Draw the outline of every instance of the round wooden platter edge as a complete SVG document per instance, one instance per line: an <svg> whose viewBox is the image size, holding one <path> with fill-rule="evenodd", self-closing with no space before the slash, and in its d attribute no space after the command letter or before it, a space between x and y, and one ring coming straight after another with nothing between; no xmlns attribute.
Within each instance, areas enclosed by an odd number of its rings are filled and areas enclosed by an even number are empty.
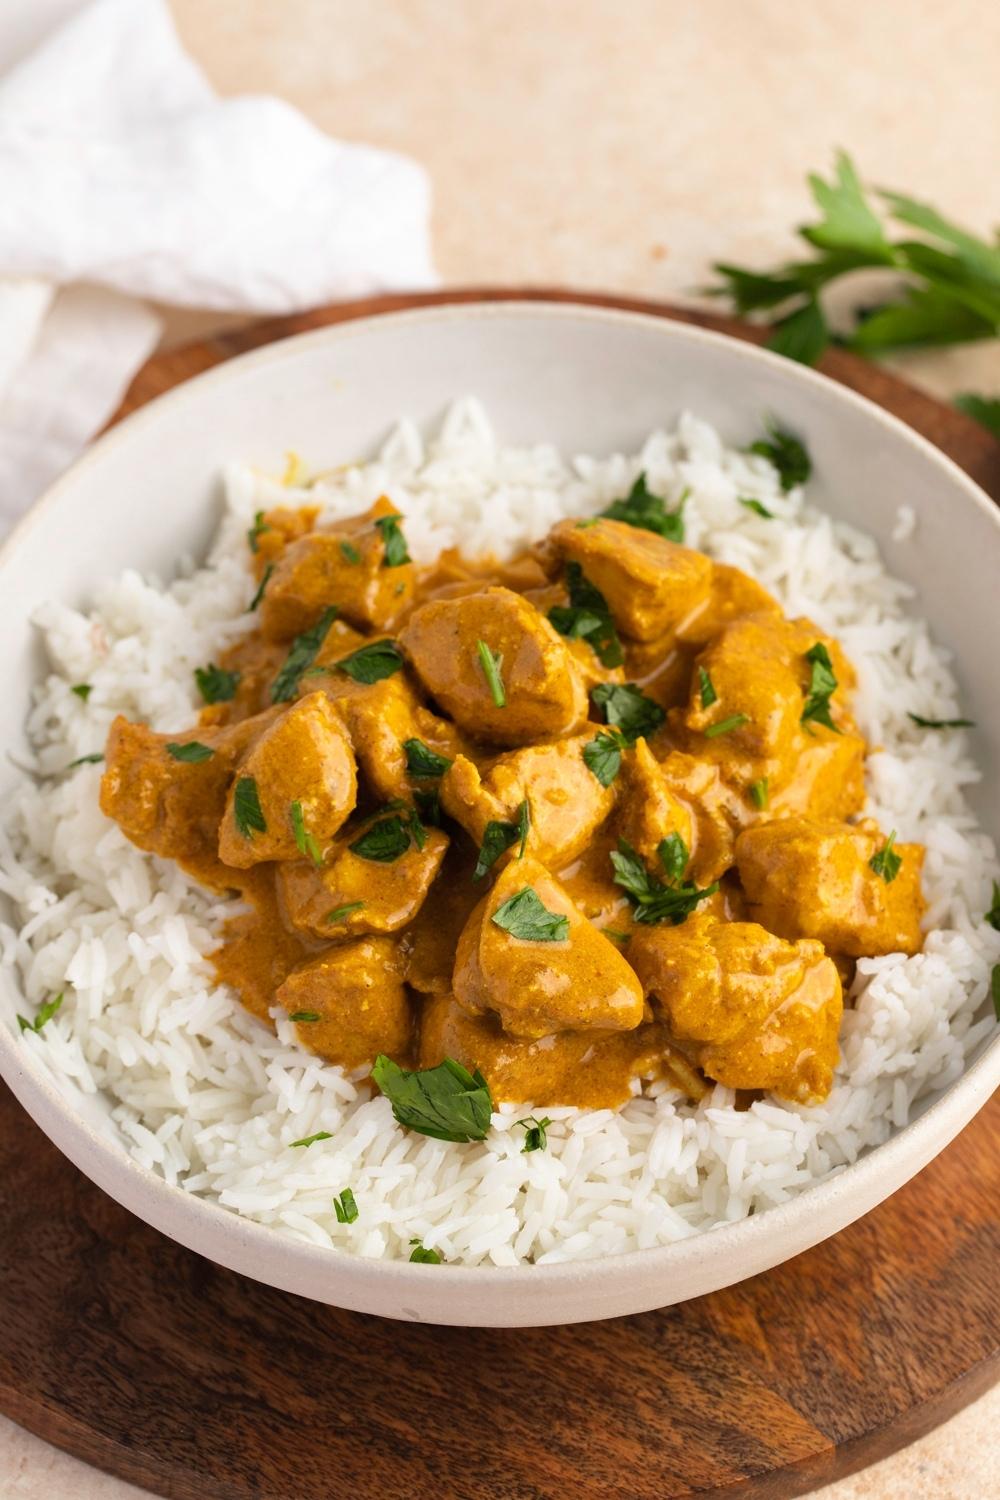
<svg viewBox="0 0 1000 1500"><path fill-rule="evenodd" d="M397 1324L326 1308L238 1277L177 1246L126 1213L71 1166L0 1086L0 1411L83 1460L174 1500L317 1500L321 1497L439 1495L481 1500L602 1500L609 1494L664 1500L685 1496L784 1500L885 1457L961 1408L1000 1376L1000 1313L995 1293L1000 1109L995 1101L913 1182L843 1233L770 1272L691 1303L605 1323L535 1330L455 1329ZM760 333L730 319L644 301L538 288L471 288L340 305L233 330L156 355L136 376L116 419L194 374L276 338L352 318L444 302L512 299L575 301L671 317L759 341ZM820 367L913 425L1000 499L1000 447L968 418L861 359L833 350Z"/></svg>

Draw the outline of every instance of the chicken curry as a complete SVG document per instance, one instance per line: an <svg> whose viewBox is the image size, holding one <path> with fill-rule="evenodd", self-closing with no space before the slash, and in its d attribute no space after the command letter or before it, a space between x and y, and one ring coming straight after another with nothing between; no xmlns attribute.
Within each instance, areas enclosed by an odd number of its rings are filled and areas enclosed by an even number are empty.
<svg viewBox="0 0 1000 1500"><path fill-rule="evenodd" d="M305 1047L348 1069L368 1068L381 1053L407 1067L430 1068L449 1058L482 1072L496 1100L600 1107L621 1104L643 1079L660 1078L698 1098L710 1081L806 1103L822 1100L831 1087L845 987L857 957L921 948L921 846L900 844L861 814L866 746L850 713L854 673L837 643L805 619L789 619L755 580L681 544L677 516L639 490L598 518L560 520L543 543L508 563L467 559L451 551L424 568L410 560L400 516L384 497L365 514L320 526L317 510L276 508L258 516L247 538L257 585L248 633L196 678L205 704L196 727L168 736L118 717L109 734L100 805L138 847L179 863L205 885L243 897L214 958L219 975L263 1021L281 1007Z"/></svg>

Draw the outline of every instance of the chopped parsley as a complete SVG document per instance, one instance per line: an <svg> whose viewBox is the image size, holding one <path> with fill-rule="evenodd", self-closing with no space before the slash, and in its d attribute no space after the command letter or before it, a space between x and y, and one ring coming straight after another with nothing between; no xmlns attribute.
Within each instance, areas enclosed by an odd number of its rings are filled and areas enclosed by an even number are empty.
<svg viewBox="0 0 1000 1500"><path fill-rule="evenodd" d="M503 659L502 654L494 655L487 643L480 639L477 643L477 650L482 670L495 706L500 709L506 706L506 696L501 674Z"/></svg>
<svg viewBox="0 0 1000 1500"><path fill-rule="evenodd" d="M515 1126L525 1128L525 1138L521 1154L530 1153L547 1147L547 1129L552 1123L551 1119L544 1117L540 1120L533 1116L529 1116L515 1122Z"/></svg>
<svg viewBox="0 0 1000 1500"><path fill-rule="evenodd" d="M992 906L985 914L984 918L995 930L1000 931L1000 885L995 879L992 884Z"/></svg>
<svg viewBox="0 0 1000 1500"><path fill-rule="evenodd" d="M523 856L530 827L530 812L527 800L522 800L517 810L517 819L513 822L490 820L486 825L478 858L473 874L474 881L482 878L501 855L520 840L519 858Z"/></svg>
<svg viewBox="0 0 1000 1500"><path fill-rule="evenodd" d="M323 919L325 924L336 924L341 922L353 912L364 908L366 904L362 899L354 902L344 904L331 910Z"/></svg>
<svg viewBox="0 0 1000 1500"><path fill-rule="evenodd" d="M631 742L620 730L612 728L600 732L596 737L585 745L582 752L583 761L602 786L609 787L620 771L623 749L630 748Z"/></svg>
<svg viewBox="0 0 1000 1500"><path fill-rule="evenodd" d="M194 674L198 689L205 703L209 704L230 701L234 698L242 675L237 671L228 671L210 663L207 667L195 669Z"/></svg>
<svg viewBox="0 0 1000 1500"><path fill-rule="evenodd" d="M271 693L272 703L288 702L294 698L300 677L313 663L337 614L337 606L330 606L325 609L317 622L309 629L294 638L286 660L272 686Z"/></svg>
<svg viewBox="0 0 1000 1500"><path fill-rule="evenodd" d="M419 818L424 827L441 827L441 810L439 792L437 788L425 791L414 789L413 798Z"/></svg>
<svg viewBox="0 0 1000 1500"><path fill-rule="evenodd" d="M569 598L569 606L555 606L547 612L549 621L560 634L566 637L586 640L604 667L613 668L620 666L624 659L624 653L605 597L584 575L579 563L571 562L566 567L566 585Z"/></svg>
<svg viewBox="0 0 1000 1500"><path fill-rule="evenodd" d="M804 724L815 720L837 733L841 732L833 720L830 711L830 699L838 684L828 650L822 643L818 642L805 654L805 658L811 665L810 680L800 721Z"/></svg>
<svg viewBox="0 0 1000 1500"><path fill-rule="evenodd" d="M332 1199L337 1223L352 1224L359 1216L359 1212L353 1191L349 1188L345 1188L339 1196Z"/></svg>
<svg viewBox="0 0 1000 1500"><path fill-rule="evenodd" d="M92 685L88 683L79 683L71 686L71 691L83 701L87 701L92 691Z"/></svg>
<svg viewBox="0 0 1000 1500"><path fill-rule="evenodd" d="M346 540L341 540L339 546L340 554L346 562L352 565L358 565L361 561L361 553L352 543Z"/></svg>
<svg viewBox="0 0 1000 1500"><path fill-rule="evenodd" d="M668 512L664 498L652 494L648 488L645 472L641 472L635 481L627 497L615 501L601 513L603 517L625 523L635 528L649 530L675 543L683 543L685 536L683 517L683 509L689 494L688 490L684 491L675 510Z"/></svg>
<svg viewBox="0 0 1000 1500"><path fill-rule="evenodd" d="M60 992L51 1000L47 1001L41 1005L34 1019L30 1021L18 1014L17 1019L20 1032L30 1031L38 1034L60 1009L64 1000L64 992Z"/></svg>
<svg viewBox="0 0 1000 1500"><path fill-rule="evenodd" d="M681 924L700 902L718 890L718 881L705 888L699 888L691 882L680 882L679 875L669 884L649 874L635 850L624 840L620 840L618 850L611 852L610 857L614 870L614 882L624 888L635 904L633 908L633 920L645 925L668 921L675 925ZM677 871L678 849L674 845L669 856L665 858L664 840L658 851L665 869ZM674 835L686 855L686 848L679 836Z"/></svg>
<svg viewBox="0 0 1000 1500"><path fill-rule="evenodd" d="M367 860L380 863L391 863L406 853L410 847L412 828L411 823L396 812L377 820L357 839L349 845L350 851Z"/></svg>
<svg viewBox="0 0 1000 1500"><path fill-rule="evenodd" d="M332 1139L332 1133L324 1130L313 1134L290 1143L290 1148L307 1148L313 1144L322 1141Z"/></svg>
<svg viewBox="0 0 1000 1500"><path fill-rule="evenodd" d="M274 571L275 566L273 562L268 562L265 568L257 589L248 608L248 612L255 612L262 600L268 583Z"/></svg>
<svg viewBox="0 0 1000 1500"><path fill-rule="evenodd" d="M247 532L247 539L250 550L255 554L259 551L259 538L261 534L272 529L264 520L264 510L256 510L253 525Z"/></svg>
<svg viewBox="0 0 1000 1500"><path fill-rule="evenodd" d="M290 816L296 847L303 856L310 858L316 866L321 866L323 862L323 852L315 836L306 830L302 803L297 800L290 803Z"/></svg>
<svg viewBox="0 0 1000 1500"><path fill-rule="evenodd" d="M441 1255L435 1250L424 1246L418 1238L412 1238L409 1242L412 1248L409 1259L411 1263L434 1264L441 1264Z"/></svg>
<svg viewBox="0 0 1000 1500"><path fill-rule="evenodd" d="M569 932L569 920L564 914L549 912L531 886L525 886L506 901L492 914L491 921L514 938L530 942L553 942L566 940Z"/></svg>
<svg viewBox="0 0 1000 1500"><path fill-rule="evenodd" d="M600 683L592 690L591 699L596 706L603 709L608 724L618 729L632 742L655 731L664 721L666 716L662 707L653 700L644 695L635 684L620 684Z"/></svg>
<svg viewBox="0 0 1000 1500"><path fill-rule="evenodd" d="M446 1058L436 1067L414 1071L405 1070L384 1054L379 1054L372 1069L372 1078L384 1096L389 1099L395 1120L406 1128L435 1139L465 1143L486 1138L490 1126L493 1103L488 1084L479 1070L471 1073L453 1059Z"/></svg>
<svg viewBox="0 0 1000 1500"><path fill-rule="evenodd" d="M670 883L675 884L681 880L689 860L690 855L686 843L680 834L675 831L658 843L657 852Z"/></svg>
<svg viewBox="0 0 1000 1500"><path fill-rule="evenodd" d="M718 696L710 675L704 667L698 666L699 691L701 707L705 709L711 706L718 701Z"/></svg>
<svg viewBox="0 0 1000 1500"><path fill-rule="evenodd" d="M949 719L930 719L909 711L908 716L913 723L919 727L933 729L951 729L975 727L975 721L963 718Z"/></svg>
<svg viewBox="0 0 1000 1500"><path fill-rule="evenodd" d="M298 1024L307 1023L315 1023L321 1021L321 1016L318 1012L306 1010L301 1010L290 1014L288 1018L291 1022Z"/></svg>
<svg viewBox="0 0 1000 1500"><path fill-rule="evenodd" d="M336 667L358 683L370 685L393 675L403 667L403 657L395 641L383 638L360 648L336 662Z"/></svg>
<svg viewBox="0 0 1000 1500"><path fill-rule="evenodd" d="M739 503L746 508L762 518L773 519L773 514L759 499L748 497L739 497Z"/></svg>
<svg viewBox="0 0 1000 1500"><path fill-rule="evenodd" d="M198 764L203 762L214 756L214 750L198 741L182 742L168 742L165 747L168 754L175 760L183 763Z"/></svg>
<svg viewBox="0 0 1000 1500"><path fill-rule="evenodd" d="M768 459L777 471L782 491L786 493L798 485L804 484L810 476L812 469L810 457L802 442L770 421L766 424L767 437L751 444L748 451Z"/></svg>
<svg viewBox="0 0 1000 1500"><path fill-rule="evenodd" d="M415 779L435 779L443 775L453 763L448 757L440 755L418 738L409 738L401 743L406 756L407 772Z"/></svg>
<svg viewBox="0 0 1000 1500"><path fill-rule="evenodd" d="M894 829L890 834L885 844L869 861L869 865L876 875L880 876L886 884L890 884L897 876L903 859L893 848L896 835Z"/></svg>
<svg viewBox="0 0 1000 1500"><path fill-rule="evenodd" d="M104 758L103 752L93 752L81 756L71 761L66 769L74 768L86 764L96 764L101 762Z"/></svg>
<svg viewBox="0 0 1000 1500"><path fill-rule="evenodd" d="M769 785L768 780L766 776L751 783L749 790L751 799L755 807L759 810L765 810L769 804Z"/></svg>
<svg viewBox="0 0 1000 1500"><path fill-rule="evenodd" d="M749 716L741 713L730 716L708 727L704 731L705 737L710 739L727 734L741 727L749 722Z"/></svg>
<svg viewBox="0 0 1000 1500"><path fill-rule="evenodd" d="M374 523L381 535L384 551L382 566L388 568L400 566L411 561L404 536L400 527L401 515L379 517Z"/></svg>
<svg viewBox="0 0 1000 1500"><path fill-rule="evenodd" d="M246 776L237 779L234 790L234 818L238 832L243 838L252 839L254 832L265 833L268 827L262 811L257 784L255 778Z"/></svg>

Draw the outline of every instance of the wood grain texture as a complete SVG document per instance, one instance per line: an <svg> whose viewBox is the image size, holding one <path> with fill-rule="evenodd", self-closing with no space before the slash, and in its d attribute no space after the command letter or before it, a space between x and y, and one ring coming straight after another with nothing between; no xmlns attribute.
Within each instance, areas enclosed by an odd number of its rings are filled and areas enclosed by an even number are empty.
<svg viewBox="0 0 1000 1500"><path fill-rule="evenodd" d="M66 1162L0 1085L0 1411L91 1463L176 1500L334 1500L342 1496L485 1500L601 1500L611 1495L660 1500L692 1496L784 1500L885 1456L973 1399L1000 1375L1000 1301L997 1297L1000 1102L994 1101L919 1178L853 1227L775 1270L722 1292L659 1312L560 1330L464 1330L394 1323L330 1309L245 1280L177 1246L125 1212ZM834 352L822 368L909 421L1000 497L1000 447L970 421L868 364ZM139 374L123 405L126 412L192 374L275 337L370 312L443 300L433 296L383 299L260 324L157 357ZM748 334L740 325L644 303L583 297L576 300L635 308ZM572 300L566 293L447 293L448 300L513 295Z"/></svg>

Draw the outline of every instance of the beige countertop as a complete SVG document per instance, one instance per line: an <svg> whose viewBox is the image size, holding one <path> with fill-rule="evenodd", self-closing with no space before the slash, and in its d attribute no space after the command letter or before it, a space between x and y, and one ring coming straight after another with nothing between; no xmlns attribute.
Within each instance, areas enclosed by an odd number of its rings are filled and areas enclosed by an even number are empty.
<svg viewBox="0 0 1000 1500"><path fill-rule="evenodd" d="M367 5L343 0L170 0L184 41L221 92L272 92L292 101L329 133L406 151L429 167L435 190L434 244L444 282L548 283L682 300L704 283L713 259L766 266L793 247L791 228L809 215L805 174L828 166L836 145L852 151L867 179L924 197L981 232L1000 223L1000 4L988 0L825 0L803 7L780 0L383 0ZM863 1473L818 1492L814 1500L976 1500L1000 1492L1000 1389L904 1451ZM0 1500L130 1500L142 1492L86 1468L0 1418ZM1000 395L1000 345L995 342L895 361L901 372L942 395L970 389ZM220 322L194 313L168 318L171 341Z"/></svg>

